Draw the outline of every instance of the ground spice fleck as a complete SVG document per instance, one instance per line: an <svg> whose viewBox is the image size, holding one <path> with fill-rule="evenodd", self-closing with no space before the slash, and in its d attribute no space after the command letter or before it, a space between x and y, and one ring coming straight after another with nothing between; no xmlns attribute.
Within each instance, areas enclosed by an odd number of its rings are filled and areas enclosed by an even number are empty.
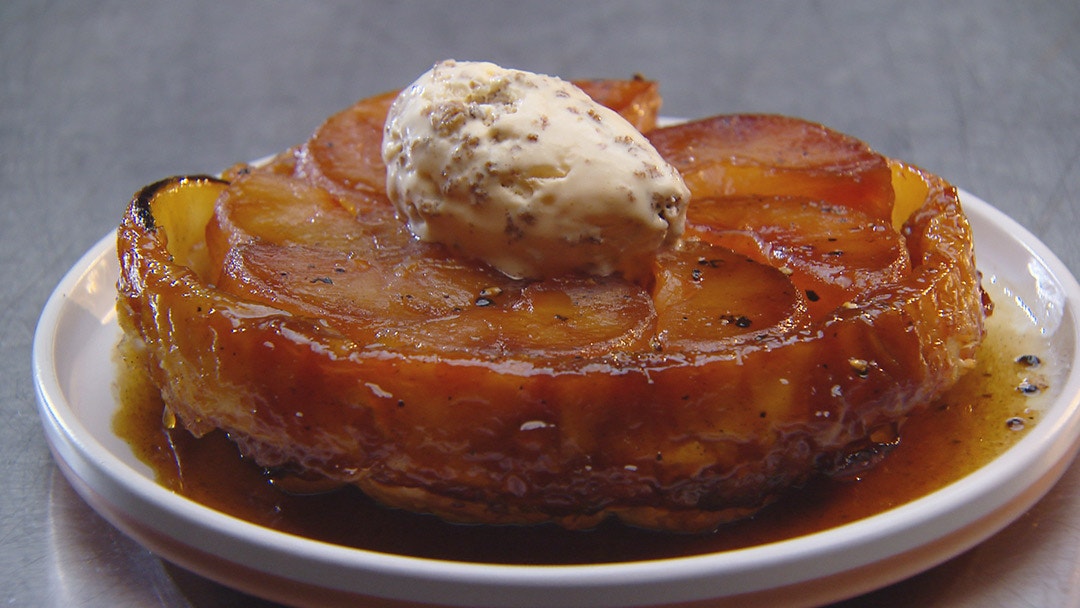
<svg viewBox="0 0 1080 608"><path fill-rule="evenodd" d="M869 369L869 363L867 360L858 358L849 358L848 362L851 368L861 377L866 377Z"/></svg>
<svg viewBox="0 0 1080 608"><path fill-rule="evenodd" d="M1041 364L1041 360L1038 356L1031 354L1026 354L1016 358L1016 363L1026 367L1037 367Z"/></svg>
<svg viewBox="0 0 1080 608"><path fill-rule="evenodd" d="M1035 394L1040 392L1041 388L1027 379L1025 379L1017 386L1017 390L1025 394Z"/></svg>

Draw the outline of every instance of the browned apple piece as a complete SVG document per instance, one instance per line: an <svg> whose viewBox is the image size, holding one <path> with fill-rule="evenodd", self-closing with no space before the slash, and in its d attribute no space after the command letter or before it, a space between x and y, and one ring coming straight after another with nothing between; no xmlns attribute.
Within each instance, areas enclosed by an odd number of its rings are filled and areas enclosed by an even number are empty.
<svg viewBox="0 0 1080 608"><path fill-rule="evenodd" d="M451 355L465 357L495 357L532 352L548 357L601 354L642 341L656 319L648 294L633 283L615 279L572 279L533 284L492 276L482 268L436 263L409 268L404 264L382 266L354 256L356 252L298 245L278 246L255 241L230 250L218 288L225 292L305 316L322 319L332 328L366 348L389 349L404 353Z"/></svg>
<svg viewBox="0 0 1080 608"><path fill-rule="evenodd" d="M771 265L788 275L796 288L805 295L810 312L819 317L879 286L896 284L911 272L911 265L904 237L889 222L874 219L849 207L789 196L753 197L695 200L688 213L688 233L709 242L728 247Z"/></svg>
<svg viewBox="0 0 1080 608"><path fill-rule="evenodd" d="M206 228L205 238L212 265L211 281L217 281L217 276L225 264L225 258L230 249L256 239L266 243L283 245L291 243L320 243L337 246L342 249L359 245L361 241L370 241L376 237L380 223L360 224L349 210L325 190L305 181L264 168L237 176L222 194L216 210ZM385 213L392 219L392 209Z"/></svg>
<svg viewBox="0 0 1080 608"><path fill-rule="evenodd" d="M394 91L361 101L331 116L318 128L313 136L301 150L299 172L310 177L319 185L348 200L353 192L357 191L370 196L384 196L386 169L381 154L382 130L389 108L398 93Z"/></svg>
<svg viewBox="0 0 1080 608"><path fill-rule="evenodd" d="M891 221L894 197L891 172L886 159L859 140L811 122L795 118L775 115L727 115L699 120L654 130L647 135L659 152L682 173L694 199L712 199L733 196L795 196L849 207L877 220Z"/></svg>
<svg viewBox="0 0 1080 608"><path fill-rule="evenodd" d="M640 77L629 80L582 80L573 82L595 101L617 112L642 133L655 129L662 101L657 83Z"/></svg>
<svg viewBox="0 0 1080 608"><path fill-rule="evenodd" d="M716 352L733 349L741 341L760 342L767 337L774 338L796 327L806 326L808 320L805 302L787 277L780 271L723 247L715 246L703 241L690 241L678 250L665 252L658 258L654 292L654 300L658 316L656 343L664 352Z"/></svg>
<svg viewBox="0 0 1080 608"><path fill-rule="evenodd" d="M635 284L620 280L574 277L538 284L512 280L486 266L451 256L440 246L413 240L387 208L380 222L373 221L374 212L361 223L324 191L297 179L270 172L255 171L236 179L222 195L207 231L218 290L297 313L322 318L356 341L405 351L493 355L520 350L571 352L604 352L617 344L624 346L640 339L655 317L649 295Z"/></svg>

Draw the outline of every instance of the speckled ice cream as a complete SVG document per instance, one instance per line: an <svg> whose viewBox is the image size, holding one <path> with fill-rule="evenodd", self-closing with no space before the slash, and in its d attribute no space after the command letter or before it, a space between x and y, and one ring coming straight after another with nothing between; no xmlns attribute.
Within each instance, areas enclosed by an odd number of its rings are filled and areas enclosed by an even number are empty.
<svg viewBox="0 0 1080 608"><path fill-rule="evenodd" d="M676 169L665 162L644 136L617 113L598 104L576 86L557 78L502 68L490 63L443 61L402 92L390 109L384 131L383 156L387 166L387 192L411 230L421 240L443 243L459 253L483 260L512 277L542 278L573 272L607 275L617 271L633 274L662 247L676 242L683 231L689 192Z"/></svg>

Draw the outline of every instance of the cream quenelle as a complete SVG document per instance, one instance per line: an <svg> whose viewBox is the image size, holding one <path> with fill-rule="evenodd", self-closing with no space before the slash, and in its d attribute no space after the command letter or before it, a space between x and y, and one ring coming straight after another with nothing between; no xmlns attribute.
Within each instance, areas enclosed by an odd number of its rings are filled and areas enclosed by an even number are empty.
<svg viewBox="0 0 1080 608"><path fill-rule="evenodd" d="M602 275L620 272L634 276L660 248L676 243L683 232L690 193L677 170L664 160L646 138L619 114L597 103L576 86L558 78L500 67L490 63L447 60L439 63L404 90L393 103L385 123L382 154L387 167L387 193L413 234L422 241L439 242L461 254L482 260L511 277L542 278L577 272Z"/></svg>

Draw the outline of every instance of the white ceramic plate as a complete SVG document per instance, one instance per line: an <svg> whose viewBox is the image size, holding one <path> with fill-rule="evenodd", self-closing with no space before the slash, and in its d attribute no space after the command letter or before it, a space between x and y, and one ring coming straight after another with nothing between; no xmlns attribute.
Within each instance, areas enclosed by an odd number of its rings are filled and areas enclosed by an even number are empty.
<svg viewBox="0 0 1080 608"><path fill-rule="evenodd" d="M961 193L975 233L979 267L1005 300L997 305L1020 306L1035 332L1044 333L1066 369L1048 397L1042 420L1010 450L980 470L923 498L864 520L800 538L733 551L681 558L615 564L562 566L509 566L429 560L346 548L276 532L220 513L164 489L109 427L114 410L112 349L119 334L114 309L117 268L114 234L101 239L65 276L43 309L34 341L33 370L41 418L57 463L76 490L106 519L159 555L197 573L249 593L285 603L323 606L361 601L391 606L426 604L469 606L633 606L704 602L711 606L739 605L810 606L843 599L901 580L965 551L1007 525L1044 495L1074 458L1080 436L1080 360L1080 288L1065 266L1029 233L981 199Z"/></svg>

